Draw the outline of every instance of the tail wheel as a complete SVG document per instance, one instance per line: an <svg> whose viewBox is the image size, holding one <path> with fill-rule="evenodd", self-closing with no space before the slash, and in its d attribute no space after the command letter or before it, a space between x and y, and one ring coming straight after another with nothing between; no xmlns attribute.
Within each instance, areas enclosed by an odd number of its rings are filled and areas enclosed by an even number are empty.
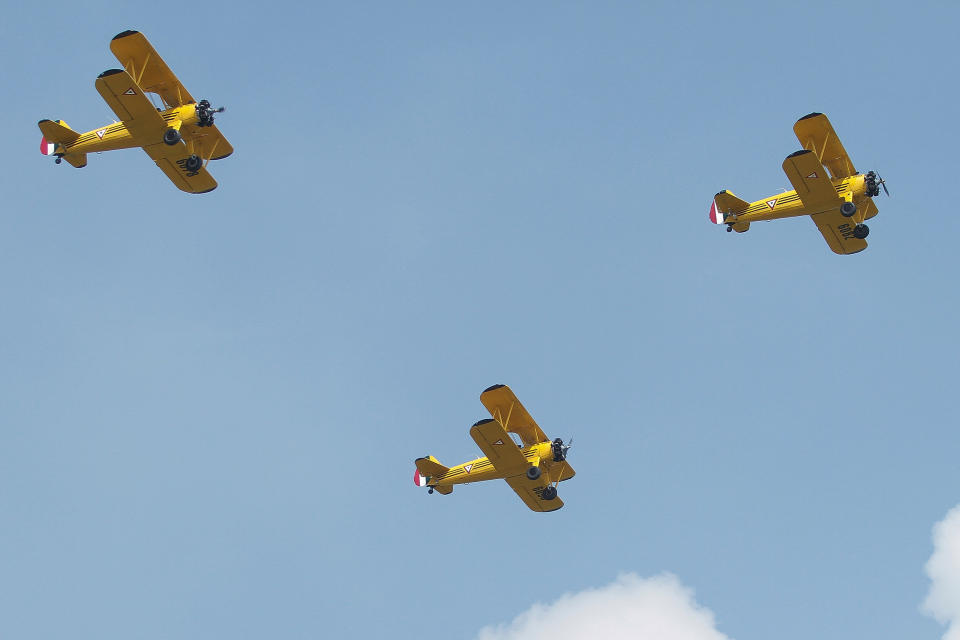
<svg viewBox="0 0 960 640"><path fill-rule="evenodd" d="M840 208L841 214L846 217L851 217L856 213L857 209L855 203L847 201L843 203Z"/></svg>
<svg viewBox="0 0 960 640"><path fill-rule="evenodd" d="M855 226L853 232L854 237L860 239L865 239L869 234L869 228L866 224L860 223Z"/></svg>
<svg viewBox="0 0 960 640"><path fill-rule="evenodd" d="M163 135L163 142L168 145L172 146L178 144L182 138L180 132L176 129L172 128L168 128Z"/></svg>
<svg viewBox="0 0 960 640"><path fill-rule="evenodd" d="M531 480L535 480L539 479L541 475L541 471L539 467L535 466L532 466L527 469L526 474L527 478Z"/></svg>
<svg viewBox="0 0 960 640"><path fill-rule="evenodd" d="M192 155L185 161L185 166L188 171L193 172L199 171L202 167L203 162L201 158L196 155Z"/></svg>
<svg viewBox="0 0 960 640"><path fill-rule="evenodd" d="M557 496L557 488L551 485L544 488L541 493L541 499L549 501L555 499Z"/></svg>

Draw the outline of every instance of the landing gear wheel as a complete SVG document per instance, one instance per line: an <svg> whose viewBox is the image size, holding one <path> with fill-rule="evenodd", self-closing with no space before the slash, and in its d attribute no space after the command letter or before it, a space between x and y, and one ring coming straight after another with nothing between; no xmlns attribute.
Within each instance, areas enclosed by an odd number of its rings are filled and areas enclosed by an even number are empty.
<svg viewBox="0 0 960 640"><path fill-rule="evenodd" d="M541 471L539 467L535 466L531 466L526 470L526 475L529 480L535 480L539 479L541 475Z"/></svg>
<svg viewBox="0 0 960 640"><path fill-rule="evenodd" d="M55 160L55 164L60 164L62 161L62 157L57 157Z"/></svg>
<svg viewBox="0 0 960 640"><path fill-rule="evenodd" d="M728 225L726 229L727 233L732 232L733 228L733 226L732 225Z"/></svg>
<svg viewBox="0 0 960 640"><path fill-rule="evenodd" d="M201 158L196 155L192 155L186 159L185 165L186 169L191 172L195 172L200 170L203 163Z"/></svg>
<svg viewBox="0 0 960 640"><path fill-rule="evenodd" d="M431 486L428 490L428 494L432 494L431 495L434 493L434 488L432 487Z"/></svg>
<svg viewBox="0 0 960 640"><path fill-rule="evenodd" d="M163 142L168 145L172 146L177 144L182 140L180 132L176 129L172 128L168 128L163 135Z"/></svg>
<svg viewBox="0 0 960 640"><path fill-rule="evenodd" d="M856 213L857 209L855 203L848 201L842 204L840 208L841 214L846 217L851 217Z"/></svg>
<svg viewBox="0 0 960 640"><path fill-rule="evenodd" d="M557 496L557 488L551 485L544 488L541 493L541 499L548 501L555 499Z"/></svg>
<svg viewBox="0 0 960 640"><path fill-rule="evenodd" d="M866 224L860 223L855 226L853 232L854 237L860 239L864 239L868 236L869 232L869 228Z"/></svg>

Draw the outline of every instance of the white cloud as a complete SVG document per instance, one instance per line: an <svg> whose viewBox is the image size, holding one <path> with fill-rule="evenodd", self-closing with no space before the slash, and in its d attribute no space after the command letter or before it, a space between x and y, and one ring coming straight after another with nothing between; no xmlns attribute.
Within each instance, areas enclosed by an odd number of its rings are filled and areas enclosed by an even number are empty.
<svg viewBox="0 0 960 640"><path fill-rule="evenodd" d="M934 526L933 533L934 551L924 568L931 581L930 590L922 606L923 611L931 615L940 622L949 625L943 640L960 640L960 504L948 512L945 518Z"/></svg>
<svg viewBox="0 0 960 640"><path fill-rule="evenodd" d="M477 640L573 640L602 638L606 640L634 639L647 637L659 640L728 640L725 635L716 630L713 613L695 603L692 590L683 586L674 575L665 574L645 579L633 574L624 574L611 584L601 588L564 595L552 604L536 604L508 624L481 629Z"/></svg>

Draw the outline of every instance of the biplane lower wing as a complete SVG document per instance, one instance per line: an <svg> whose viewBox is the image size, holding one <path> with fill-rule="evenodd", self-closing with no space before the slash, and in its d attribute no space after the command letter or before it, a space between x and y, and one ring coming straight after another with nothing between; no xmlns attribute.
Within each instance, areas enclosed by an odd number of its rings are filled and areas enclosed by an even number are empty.
<svg viewBox="0 0 960 640"><path fill-rule="evenodd" d="M558 496L550 500L543 499L542 492L551 483L543 476L537 480L530 480L524 475L520 475L505 479L510 486L530 509L537 512L548 512L557 510L563 507L564 503Z"/></svg>
<svg viewBox="0 0 960 640"><path fill-rule="evenodd" d="M490 387L481 394L480 399L482 403L496 420L508 431L517 433L526 447L550 440L533 419L508 386L498 384Z"/></svg>
<svg viewBox="0 0 960 640"><path fill-rule="evenodd" d="M801 150L790 155L784 161L782 167L801 201L806 209L812 211L825 211L834 208L839 208L843 201L838 195L836 189L831 181L827 176L827 171L817 158L815 152L808 150Z"/></svg>
<svg viewBox="0 0 960 640"><path fill-rule="evenodd" d="M843 216L838 208L833 210L811 216L830 248L835 253L842 255L854 254L864 250L867 246L866 240L857 238L853 235L855 224L852 219ZM877 210L874 206L874 216Z"/></svg>
<svg viewBox="0 0 960 640"><path fill-rule="evenodd" d="M205 160L216 160L224 158L233 153L233 148L215 125L201 127L190 125L183 130L184 138L194 153Z"/></svg>
<svg viewBox="0 0 960 640"><path fill-rule="evenodd" d="M471 427L470 434L483 453L490 461L499 474L508 477L519 474L523 474L530 465L527 459L500 423L493 419L486 419L478 422Z"/></svg>
<svg viewBox="0 0 960 640"><path fill-rule="evenodd" d="M163 117L152 104L129 73L120 69L110 69L99 75L94 86L134 138L136 144L144 146L161 141L167 125Z"/></svg>
<svg viewBox="0 0 960 640"><path fill-rule="evenodd" d="M216 181L202 165L197 171L187 170L187 162L191 155L183 142L171 146L161 142L143 147L144 151L155 161L157 165L180 190L190 193L205 193L213 190L218 186Z"/></svg>

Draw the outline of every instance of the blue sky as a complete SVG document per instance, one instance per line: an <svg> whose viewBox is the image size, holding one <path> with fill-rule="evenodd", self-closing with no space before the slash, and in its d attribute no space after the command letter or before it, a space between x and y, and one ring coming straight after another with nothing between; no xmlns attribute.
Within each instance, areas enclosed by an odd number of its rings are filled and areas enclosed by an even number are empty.
<svg viewBox="0 0 960 640"><path fill-rule="evenodd" d="M647 580L668 573L714 614L716 630L735 640L936 637L944 628L919 608L930 586L931 529L958 502L955 416L957 221L952 212L957 8L946 4L796 5L624 3L319 3L308 5L208 2L161 12L154 3L91 2L81 8L31 2L8 8L0 32L6 91L5 203L0 212L0 331L0 636L14 638L425 637L473 638L539 604L613 583L623 573ZM217 122L237 152L210 166L221 187L201 197L180 193L137 149L97 155L80 171L39 156L39 118L59 118L84 131L114 119L92 85L98 73L115 66L108 40L124 29L142 30L193 95L228 107ZM706 219L712 195L724 187L751 201L789 186L779 164L798 147L791 124L812 110L827 113L859 170L880 170L894 197L879 199L868 251L848 258L832 254L809 219L755 224L747 234L727 234ZM412 485L413 458L429 453L453 463L480 455L466 432L484 413L478 393L495 382L509 384L548 434L577 439L570 456L578 476L560 487L567 506L555 514L531 514L504 484L471 485L432 497Z"/></svg>

